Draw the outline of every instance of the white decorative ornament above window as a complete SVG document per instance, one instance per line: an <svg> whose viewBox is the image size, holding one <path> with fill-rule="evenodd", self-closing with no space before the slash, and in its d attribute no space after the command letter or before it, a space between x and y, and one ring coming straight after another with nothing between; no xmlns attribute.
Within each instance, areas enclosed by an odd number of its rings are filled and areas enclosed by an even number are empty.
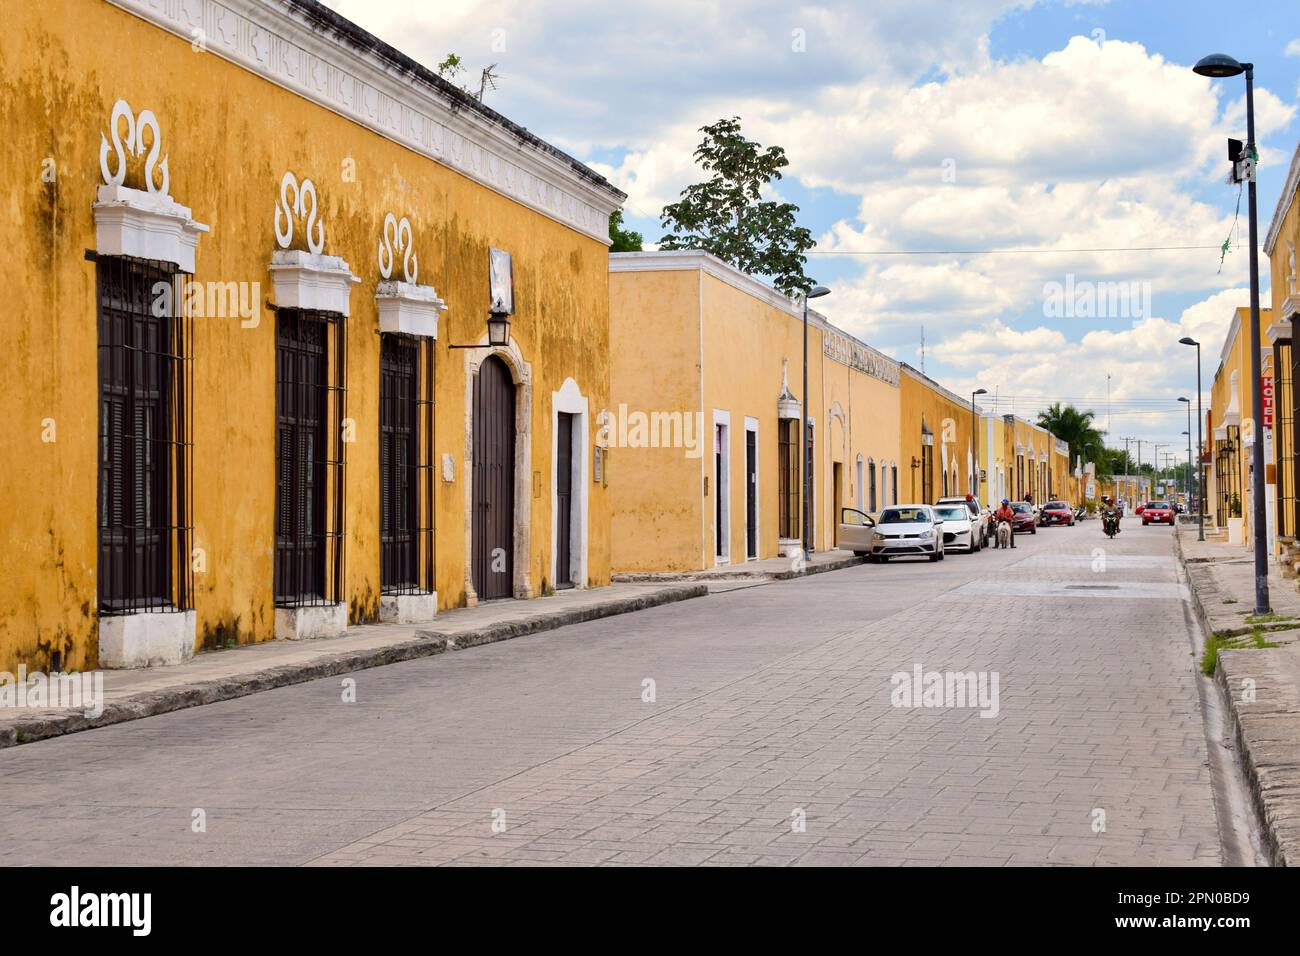
<svg viewBox="0 0 1300 956"><path fill-rule="evenodd" d="M391 278L394 261L394 242L398 251L403 253L403 272L406 283L415 284L418 277L418 259L413 251L412 228L409 219L404 216L399 220L390 211L385 217L378 252L378 262L381 275L386 280Z"/></svg>
<svg viewBox="0 0 1300 956"><path fill-rule="evenodd" d="M409 219L404 216L399 220L393 212L385 214L378 246L378 265L383 281L379 282L376 292L380 332L437 338L438 316L447 308L432 286L416 284L418 273L418 259L413 250L413 229ZM403 273L405 281L392 279L395 262L395 251L403 253Z"/></svg>
<svg viewBox="0 0 1300 956"><path fill-rule="evenodd" d="M361 280L352 274L346 261L339 256L322 255L325 239L323 222L317 220L318 204L315 186L309 178L299 181L292 171L286 171L281 180L274 224L277 243L281 248L272 254L271 270L277 308L290 308L337 313L347 317L350 313L350 289ZM292 249L295 217L307 217L304 226L308 250Z"/></svg>
<svg viewBox="0 0 1300 956"><path fill-rule="evenodd" d="M324 223L317 220L318 208L316 189L311 179L305 179L300 182L292 171L286 171L281 179L279 200L275 213L275 234L280 248L288 249L292 243L294 230L294 217L306 216L305 231L308 250L313 254L320 255L324 247ZM293 194L292 204L289 199L290 190ZM305 202L310 197L310 206Z"/></svg>
<svg viewBox="0 0 1300 956"><path fill-rule="evenodd" d="M111 110L108 134L101 132L99 163L103 181L92 207L96 228L96 252L106 256L124 256L173 263L183 272L194 273L194 255L199 235L210 228L193 220L190 209L175 202L170 196L170 176L167 156L158 161L161 150L161 129L155 114L147 109L135 115L127 101L118 99ZM143 172L145 190L125 186L129 158L144 155L146 130L151 134ZM124 123L126 136L121 135Z"/></svg>
<svg viewBox="0 0 1300 956"><path fill-rule="evenodd" d="M168 157L164 156L160 167L157 159L161 148L161 133L155 114L147 108L135 116L126 100L118 100L114 105L110 117L110 128L113 152L116 158L116 172L110 173L109 166L110 145L108 136L102 133L99 160L102 175L105 185L122 185L126 178L128 153L138 157L144 152L144 132L149 129L152 133L150 149L145 165L144 176L147 193L169 196L169 178ZM127 134L125 142L119 136L120 122L126 120ZM161 186L155 187L154 174L160 168L162 175Z"/></svg>

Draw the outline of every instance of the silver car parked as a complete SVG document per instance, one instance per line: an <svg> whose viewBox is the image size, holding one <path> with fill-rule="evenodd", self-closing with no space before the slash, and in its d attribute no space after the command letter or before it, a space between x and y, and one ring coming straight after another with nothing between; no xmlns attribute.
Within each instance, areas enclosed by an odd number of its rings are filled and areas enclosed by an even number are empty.
<svg viewBox="0 0 1300 956"><path fill-rule="evenodd" d="M945 552L943 538L943 525L933 507L925 504L903 504L883 508L875 518L852 507L842 509L840 528L840 547L868 557L870 561L887 562L891 557L924 556L933 561L943 560Z"/></svg>

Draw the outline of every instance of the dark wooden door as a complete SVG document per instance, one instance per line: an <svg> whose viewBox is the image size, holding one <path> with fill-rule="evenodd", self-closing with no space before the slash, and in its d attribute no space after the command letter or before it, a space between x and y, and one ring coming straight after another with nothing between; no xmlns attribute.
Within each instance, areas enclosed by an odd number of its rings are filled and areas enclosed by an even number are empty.
<svg viewBox="0 0 1300 956"><path fill-rule="evenodd" d="M573 586L571 560L572 501L573 495L572 479L573 437L573 414L559 412L557 427L556 498L556 588L568 588Z"/></svg>
<svg viewBox="0 0 1300 956"><path fill-rule="evenodd" d="M381 344L380 373L380 519L381 591L388 593L410 592L418 588L420 577L418 542L418 509L417 386L420 376L420 349L417 340L393 335L384 335Z"/></svg>
<svg viewBox="0 0 1300 956"><path fill-rule="evenodd" d="M757 465L756 432L746 430L746 553L749 558L757 558Z"/></svg>
<svg viewBox="0 0 1300 956"><path fill-rule="evenodd" d="M513 595L513 548L515 461L515 387L508 369L502 360L493 356L485 360L475 378L473 417L472 575L476 595L482 600L509 597Z"/></svg>
<svg viewBox="0 0 1300 956"><path fill-rule="evenodd" d="M325 553L327 347L328 325L314 315L286 309L277 313L277 478L275 594L276 604L289 605L319 602L324 597Z"/></svg>

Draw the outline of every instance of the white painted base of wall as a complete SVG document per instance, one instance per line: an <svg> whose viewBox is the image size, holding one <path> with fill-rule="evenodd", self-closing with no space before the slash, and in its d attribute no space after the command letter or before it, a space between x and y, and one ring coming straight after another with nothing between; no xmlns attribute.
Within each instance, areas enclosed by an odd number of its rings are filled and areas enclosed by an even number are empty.
<svg viewBox="0 0 1300 956"><path fill-rule="evenodd" d="M437 609L437 593L433 592L428 594L389 595L380 597L379 612L379 621L386 623L407 624L422 623L434 620Z"/></svg>
<svg viewBox="0 0 1300 956"><path fill-rule="evenodd" d="M148 612L104 617L100 619L98 632L99 654L99 667L107 669L141 668L181 663L193 657L196 635L196 613L191 610L180 612Z"/></svg>
<svg viewBox="0 0 1300 956"><path fill-rule="evenodd" d="M275 609L275 636L277 640L303 640L341 636L347 627L347 606L341 602L334 604Z"/></svg>
<svg viewBox="0 0 1300 956"><path fill-rule="evenodd" d="M1244 530L1244 518L1237 518L1229 517L1227 521L1228 543L1232 545L1244 545L1244 540L1243 534Z"/></svg>
<svg viewBox="0 0 1300 956"><path fill-rule="evenodd" d="M780 538L778 546L778 553L780 557L787 558L792 557L802 552L800 539L794 539Z"/></svg>

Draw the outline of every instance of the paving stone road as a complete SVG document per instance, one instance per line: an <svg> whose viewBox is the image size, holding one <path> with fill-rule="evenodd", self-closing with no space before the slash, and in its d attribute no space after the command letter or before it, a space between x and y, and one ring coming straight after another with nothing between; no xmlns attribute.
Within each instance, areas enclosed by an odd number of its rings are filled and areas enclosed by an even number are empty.
<svg viewBox="0 0 1300 956"><path fill-rule="evenodd" d="M949 556L944 562L867 565L788 582L729 590L699 599L466 651L355 673L357 702L346 704L338 677L0 751L0 842L7 864L864 864L869 865L1218 864L1220 850L1189 638L1190 620L1168 529L1126 525L1112 544L1091 521L1018 539L1018 549ZM997 715L984 718L977 707L894 707L891 674L921 670L997 673ZM643 701L646 680L654 681L654 702ZM193 832L198 809L207 832Z"/></svg>

